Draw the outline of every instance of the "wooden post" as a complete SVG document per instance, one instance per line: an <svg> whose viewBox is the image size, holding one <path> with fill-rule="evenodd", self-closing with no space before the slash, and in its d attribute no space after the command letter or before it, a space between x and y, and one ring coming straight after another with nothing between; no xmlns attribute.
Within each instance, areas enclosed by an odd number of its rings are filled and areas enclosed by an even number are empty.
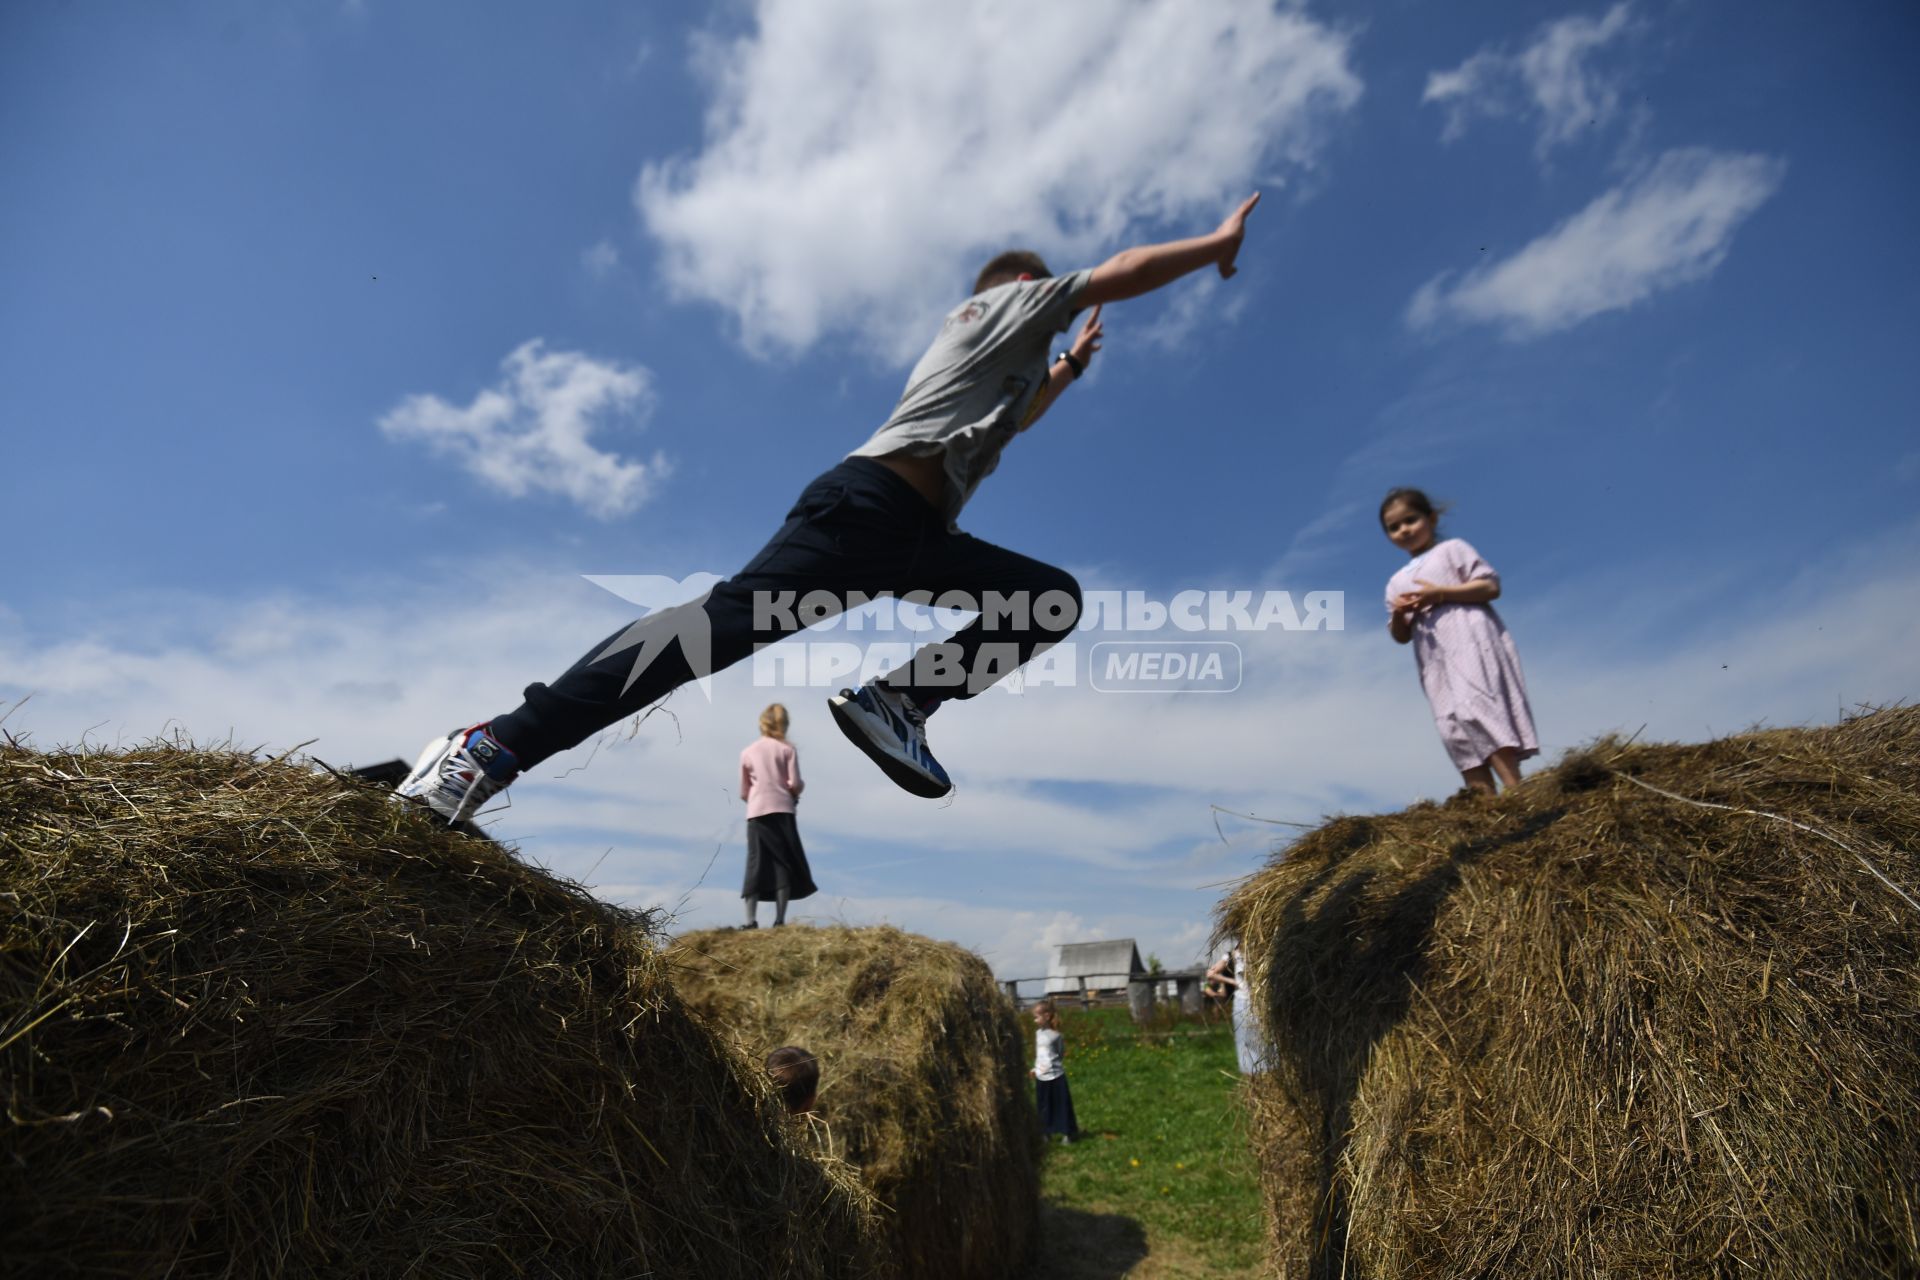
<svg viewBox="0 0 1920 1280"><path fill-rule="evenodd" d="M1131 977L1128 984L1128 998L1132 1019L1137 1023L1145 1023L1151 1021L1154 1005L1153 992L1154 980L1150 977Z"/></svg>
<svg viewBox="0 0 1920 1280"><path fill-rule="evenodd" d="M1018 980L1008 980L1001 983L1007 995L1017 1009L1019 1007Z"/></svg>
<svg viewBox="0 0 1920 1280"><path fill-rule="evenodd" d="M1175 981L1179 1006L1183 1013L1196 1015L1202 1012L1203 1000L1200 977L1184 974Z"/></svg>

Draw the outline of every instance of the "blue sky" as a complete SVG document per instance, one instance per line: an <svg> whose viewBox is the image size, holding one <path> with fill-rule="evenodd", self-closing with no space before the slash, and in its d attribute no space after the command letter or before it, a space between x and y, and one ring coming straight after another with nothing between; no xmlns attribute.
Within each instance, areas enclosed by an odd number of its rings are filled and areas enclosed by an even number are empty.
<svg viewBox="0 0 1920 1280"><path fill-rule="evenodd" d="M1920 494L1920 177L1912 158L1920 20L1905 6L1362 3L1340 8L1145 0L1071 6L891 6L879 0L759 0L718 9L614 3L549 6L318 3L12 6L0 21L0 407L14 553L0 582L0 700L36 743L137 741L165 731L353 761L412 754L428 735L508 708L633 612L582 575L730 572L769 534L796 493L883 420L919 347L991 250L1026 243L1064 271L1137 241L1208 230L1246 190L1263 190L1237 275L1109 309L1107 351L1042 425L1014 445L962 518L969 531L1071 568L1093 590L1344 591L1345 630L1247 634L1237 691L1116 697L1079 685L993 694L934 720L934 742L961 785L944 807L894 794L831 730L820 689L757 688L745 667L523 780L495 830L609 896L674 908L687 926L732 922L743 835L732 764L769 696L788 702L811 785L800 819L824 891L801 915L894 923L978 946L1007 977L1042 972L1047 942L1129 934L1173 964L1198 955L1222 884L1254 867L1282 828L1216 817L1210 806L1292 820L1401 805L1454 787L1406 652L1386 639L1378 599L1399 558L1372 518L1386 488L1417 483L1455 504L1448 523L1500 569L1547 756L1610 730L1686 739L1913 696Z"/></svg>

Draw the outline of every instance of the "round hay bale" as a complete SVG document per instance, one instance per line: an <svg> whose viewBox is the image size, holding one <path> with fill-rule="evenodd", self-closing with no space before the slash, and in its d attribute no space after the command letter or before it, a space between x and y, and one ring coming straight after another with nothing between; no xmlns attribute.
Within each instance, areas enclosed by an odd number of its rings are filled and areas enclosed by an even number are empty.
<svg viewBox="0 0 1920 1280"><path fill-rule="evenodd" d="M1685 1276L1920 1276L1920 910L1906 900L1920 881L1920 708L1867 715L1830 728L1755 733L1696 746L1598 746L1493 801L1423 804L1394 815L1333 820L1291 846L1222 905L1222 930L1243 937L1276 1051L1275 1070L1249 1084L1250 1121L1269 1212L1274 1269L1284 1277Z"/></svg>
<svg viewBox="0 0 1920 1280"><path fill-rule="evenodd" d="M1019 1019L985 962L966 949L884 927L791 927L682 935L668 953L682 997L757 1056L786 1043L804 1046L821 1060L820 1110L837 1151L860 1169L886 1211L882 1224L895 1274L920 1280L997 1280L1016 1273L1029 1257L1037 1218L1040 1141Z"/></svg>
<svg viewBox="0 0 1920 1280"><path fill-rule="evenodd" d="M12 747L0 751L0 1079L7 1109L0 1165L0 1266L9 1275L174 1276L825 1277L867 1273L872 1201L855 1177L798 1150L761 1075L682 1008L643 917L618 910L482 841L453 834L363 785L281 762L181 749L42 754Z"/></svg>

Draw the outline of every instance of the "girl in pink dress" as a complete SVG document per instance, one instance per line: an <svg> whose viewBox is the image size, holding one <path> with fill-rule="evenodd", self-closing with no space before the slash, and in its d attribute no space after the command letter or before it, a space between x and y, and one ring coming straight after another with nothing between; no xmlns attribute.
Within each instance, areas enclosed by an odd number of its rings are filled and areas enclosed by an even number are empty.
<svg viewBox="0 0 1920 1280"><path fill-rule="evenodd" d="M1410 563L1394 574L1386 589L1390 633L1399 644L1413 643L1421 681L1443 742L1469 789L1488 794L1495 792L1494 776L1507 788L1520 782L1519 761L1538 754L1538 746L1516 647L1491 603L1501 592L1498 574L1463 539L1439 539L1436 509L1419 489L1403 488L1389 492L1379 512L1387 537L1410 556Z"/></svg>
<svg viewBox="0 0 1920 1280"><path fill-rule="evenodd" d="M789 902L808 897L817 892L797 828L795 812L803 786L794 747L786 739L790 718L783 704L770 704L759 717L761 736L742 751L740 759L740 796L747 804L747 863L742 892L746 920L741 928L758 928L757 903L768 900L775 904L774 926L784 925Z"/></svg>

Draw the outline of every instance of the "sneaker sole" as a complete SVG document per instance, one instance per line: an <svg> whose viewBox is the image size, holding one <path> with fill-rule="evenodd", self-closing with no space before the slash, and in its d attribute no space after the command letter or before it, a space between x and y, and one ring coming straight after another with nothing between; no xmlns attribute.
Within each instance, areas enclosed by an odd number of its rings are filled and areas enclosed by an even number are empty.
<svg viewBox="0 0 1920 1280"><path fill-rule="evenodd" d="M846 737L875 763L893 781L904 790L922 798L937 799L945 797L952 789L950 784L943 786L929 779L915 768L892 754L885 745L875 740L867 730L864 718L857 712L849 709L852 701L835 696L829 699L830 710L836 723Z"/></svg>

